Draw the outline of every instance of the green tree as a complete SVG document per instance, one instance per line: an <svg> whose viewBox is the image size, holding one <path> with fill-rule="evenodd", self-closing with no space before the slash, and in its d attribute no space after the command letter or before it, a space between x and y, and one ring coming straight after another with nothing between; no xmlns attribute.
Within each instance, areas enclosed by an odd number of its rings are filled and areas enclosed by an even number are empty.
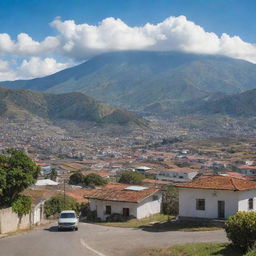
<svg viewBox="0 0 256 256"><path fill-rule="evenodd" d="M120 183L130 184L137 185L141 185L143 180L145 177L145 176L137 172L131 171L125 171L121 176L119 180Z"/></svg>
<svg viewBox="0 0 256 256"><path fill-rule="evenodd" d="M57 170L53 168L51 172L49 177L50 177L51 180L56 181L57 177L58 173L57 175Z"/></svg>
<svg viewBox="0 0 256 256"><path fill-rule="evenodd" d="M106 180L99 175L95 173L92 173L90 174L86 176L85 175L84 181L84 185L89 186L101 186L106 184L107 183Z"/></svg>
<svg viewBox="0 0 256 256"><path fill-rule="evenodd" d="M175 187L171 185L169 185L164 187L163 188L162 208L162 212L165 214L170 215L177 215L178 213L178 209L179 203L178 198L178 189Z"/></svg>
<svg viewBox="0 0 256 256"><path fill-rule="evenodd" d="M60 213L61 211L66 210L73 210L77 212L77 214L79 213L80 209L80 204L75 201L76 200L72 198L67 196L66 195L64 199L64 195L59 195L51 197L49 200L48 200L45 202L44 209L46 217L54 216L55 215Z"/></svg>
<svg viewBox="0 0 256 256"><path fill-rule="evenodd" d="M239 212L237 213L233 216L229 217L225 224L225 230L227 234L227 237L232 241L233 245L245 252L254 246L256 242L256 212L251 211L253 212Z"/></svg>
<svg viewBox="0 0 256 256"><path fill-rule="evenodd" d="M31 210L32 201L31 197L24 195L19 195L17 199L12 203L12 207L13 211L17 213L19 217L21 217L26 214L28 214Z"/></svg>
<svg viewBox="0 0 256 256"><path fill-rule="evenodd" d="M69 184L74 185L80 185L78 184L82 185L84 182L84 180L85 176L80 172L76 172L72 174L69 178Z"/></svg>
<svg viewBox="0 0 256 256"><path fill-rule="evenodd" d="M0 206L10 206L17 198L20 192L21 192L29 186L35 183L37 178L40 171L39 167L35 163L32 159L31 159L23 152L19 150L13 149L9 149L4 152L5 153L0 155L0 183L1 181L0 188Z"/></svg>

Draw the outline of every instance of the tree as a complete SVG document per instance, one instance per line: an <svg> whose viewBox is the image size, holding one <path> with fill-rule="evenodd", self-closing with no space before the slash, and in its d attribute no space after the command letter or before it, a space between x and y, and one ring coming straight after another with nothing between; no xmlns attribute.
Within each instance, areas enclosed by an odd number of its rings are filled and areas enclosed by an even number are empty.
<svg viewBox="0 0 256 256"><path fill-rule="evenodd" d="M73 185L77 185L81 184L80 185L84 183L84 180L85 176L80 172L76 172L70 176L69 179L69 184Z"/></svg>
<svg viewBox="0 0 256 256"><path fill-rule="evenodd" d="M227 234L227 237L231 240L234 245L235 246L245 252L254 246L256 242L256 212L251 211L253 212L239 212L234 215L229 217L225 224L225 230Z"/></svg>
<svg viewBox="0 0 256 256"><path fill-rule="evenodd" d="M121 176L119 182L121 183L137 185L141 185L143 180L145 177L145 176L137 172L131 171L125 171Z"/></svg>
<svg viewBox="0 0 256 256"><path fill-rule="evenodd" d="M40 171L39 167L35 163L32 159L31 159L23 152L19 150L13 149L9 149L4 152L5 153L0 155L0 206L10 206L18 197L19 193L26 189L29 186L35 183L37 178Z"/></svg>
<svg viewBox="0 0 256 256"><path fill-rule="evenodd" d="M178 209L179 203L178 198L178 189L175 187L171 185L170 185L163 187L163 193L162 206L162 210L164 214L171 215L177 215L178 213Z"/></svg>
<svg viewBox="0 0 256 256"><path fill-rule="evenodd" d="M84 181L84 185L89 186L101 186L106 184L107 183L106 180L99 175L95 173L92 173L85 176Z"/></svg>
<svg viewBox="0 0 256 256"><path fill-rule="evenodd" d="M32 201L31 197L24 195L19 195L17 199L12 203L12 207L13 211L17 213L20 218L24 215L29 213L31 209Z"/></svg>
<svg viewBox="0 0 256 256"><path fill-rule="evenodd" d="M61 211L66 210L73 210L77 212L77 214L79 213L80 209L80 204L75 201L76 200L68 196L65 196L65 199L63 195L58 195L52 197L48 200L45 202L44 209L46 217L54 216L55 215L60 213Z"/></svg>
<svg viewBox="0 0 256 256"><path fill-rule="evenodd" d="M53 168L50 174L50 178L51 180L56 181L58 173L57 173L56 169Z"/></svg>

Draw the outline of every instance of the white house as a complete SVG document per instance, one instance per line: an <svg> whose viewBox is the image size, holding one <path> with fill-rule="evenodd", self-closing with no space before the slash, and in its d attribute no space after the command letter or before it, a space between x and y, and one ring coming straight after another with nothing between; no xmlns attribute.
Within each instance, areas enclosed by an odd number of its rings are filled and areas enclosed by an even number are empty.
<svg viewBox="0 0 256 256"><path fill-rule="evenodd" d="M179 214L180 218L200 218L221 219L225 219L233 215L238 211L256 211L256 182L227 176L203 176L190 182L177 184L179 191Z"/></svg>
<svg viewBox="0 0 256 256"><path fill-rule="evenodd" d="M171 181L178 182L184 182L191 181L198 173L198 171L193 169L185 168L174 168L172 169L168 169L160 171L158 175L156 177L157 180Z"/></svg>
<svg viewBox="0 0 256 256"><path fill-rule="evenodd" d="M162 195L159 189L139 186L132 186L121 184L109 184L102 189L90 190L85 197L89 199L90 209L97 212L97 216L102 220L106 220L107 217L115 213L120 214L126 217L132 216L138 219L144 218L154 214L160 213L162 200Z"/></svg>

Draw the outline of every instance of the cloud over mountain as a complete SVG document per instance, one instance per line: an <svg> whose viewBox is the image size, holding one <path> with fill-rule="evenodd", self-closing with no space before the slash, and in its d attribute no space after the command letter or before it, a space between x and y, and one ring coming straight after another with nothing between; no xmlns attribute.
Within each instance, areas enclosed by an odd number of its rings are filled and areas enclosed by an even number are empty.
<svg viewBox="0 0 256 256"><path fill-rule="evenodd" d="M76 24L74 20L69 20L63 21L59 18L57 18L49 24L57 31L57 36L48 36L42 42L35 41L30 35L21 32L14 41L7 33L0 34L0 56L6 56L9 58L26 58L26 60L21 61L19 66L8 65L16 70L9 70L13 75L9 76L15 79L15 71L24 69L31 63L45 63L43 70L34 68L32 72L28 73L28 77L35 77L50 74L70 65L71 62L79 62L100 53L112 51L127 50L149 50L162 51L175 50L184 52L208 54L217 54L246 60L256 64L256 44L248 43L244 41L238 36L231 36L225 33L220 36L212 32L208 32L202 27L189 20L184 16L170 17L157 24L152 24L148 23L142 26L132 27L123 22L122 20L111 17L104 19L96 25L85 24ZM58 63L57 59L65 58L67 63ZM0 80L7 76L2 75ZM36 57L44 59L32 59ZM1 68L0 64L0 74L2 74ZM45 65L50 65L47 69Z"/></svg>

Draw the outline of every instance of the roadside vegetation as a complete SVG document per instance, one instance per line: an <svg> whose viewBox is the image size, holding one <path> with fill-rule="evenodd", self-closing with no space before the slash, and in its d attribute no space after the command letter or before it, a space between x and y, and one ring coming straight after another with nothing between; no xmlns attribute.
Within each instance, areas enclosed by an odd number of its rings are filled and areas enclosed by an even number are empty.
<svg viewBox="0 0 256 256"><path fill-rule="evenodd" d="M80 172L75 172L75 173L71 175L69 179L69 183L70 185L74 185L87 186L92 187L105 185L107 182L106 180L99 175L95 173L91 173L87 175L84 175Z"/></svg>
<svg viewBox="0 0 256 256"><path fill-rule="evenodd" d="M119 180L120 183L135 185L141 185L143 183L143 179L145 179L145 176L137 172L131 171L127 171L123 172Z"/></svg>
<svg viewBox="0 0 256 256"><path fill-rule="evenodd" d="M236 249L236 248L231 245L227 243L199 243L197 244L192 244L178 245L172 246L168 248L146 249L144 252L139 252L139 254L137 255L144 256L242 256L243 254ZM256 255L256 254L253 254L249 256L251 256Z"/></svg>
<svg viewBox="0 0 256 256"><path fill-rule="evenodd" d="M6 208L12 206L13 211L17 213L19 217L30 212L32 202L31 198L25 195L21 195L21 192L27 188L35 183L39 174L40 170L33 160L31 159L22 151L14 149L7 149L4 153L0 155L0 208Z"/></svg>

